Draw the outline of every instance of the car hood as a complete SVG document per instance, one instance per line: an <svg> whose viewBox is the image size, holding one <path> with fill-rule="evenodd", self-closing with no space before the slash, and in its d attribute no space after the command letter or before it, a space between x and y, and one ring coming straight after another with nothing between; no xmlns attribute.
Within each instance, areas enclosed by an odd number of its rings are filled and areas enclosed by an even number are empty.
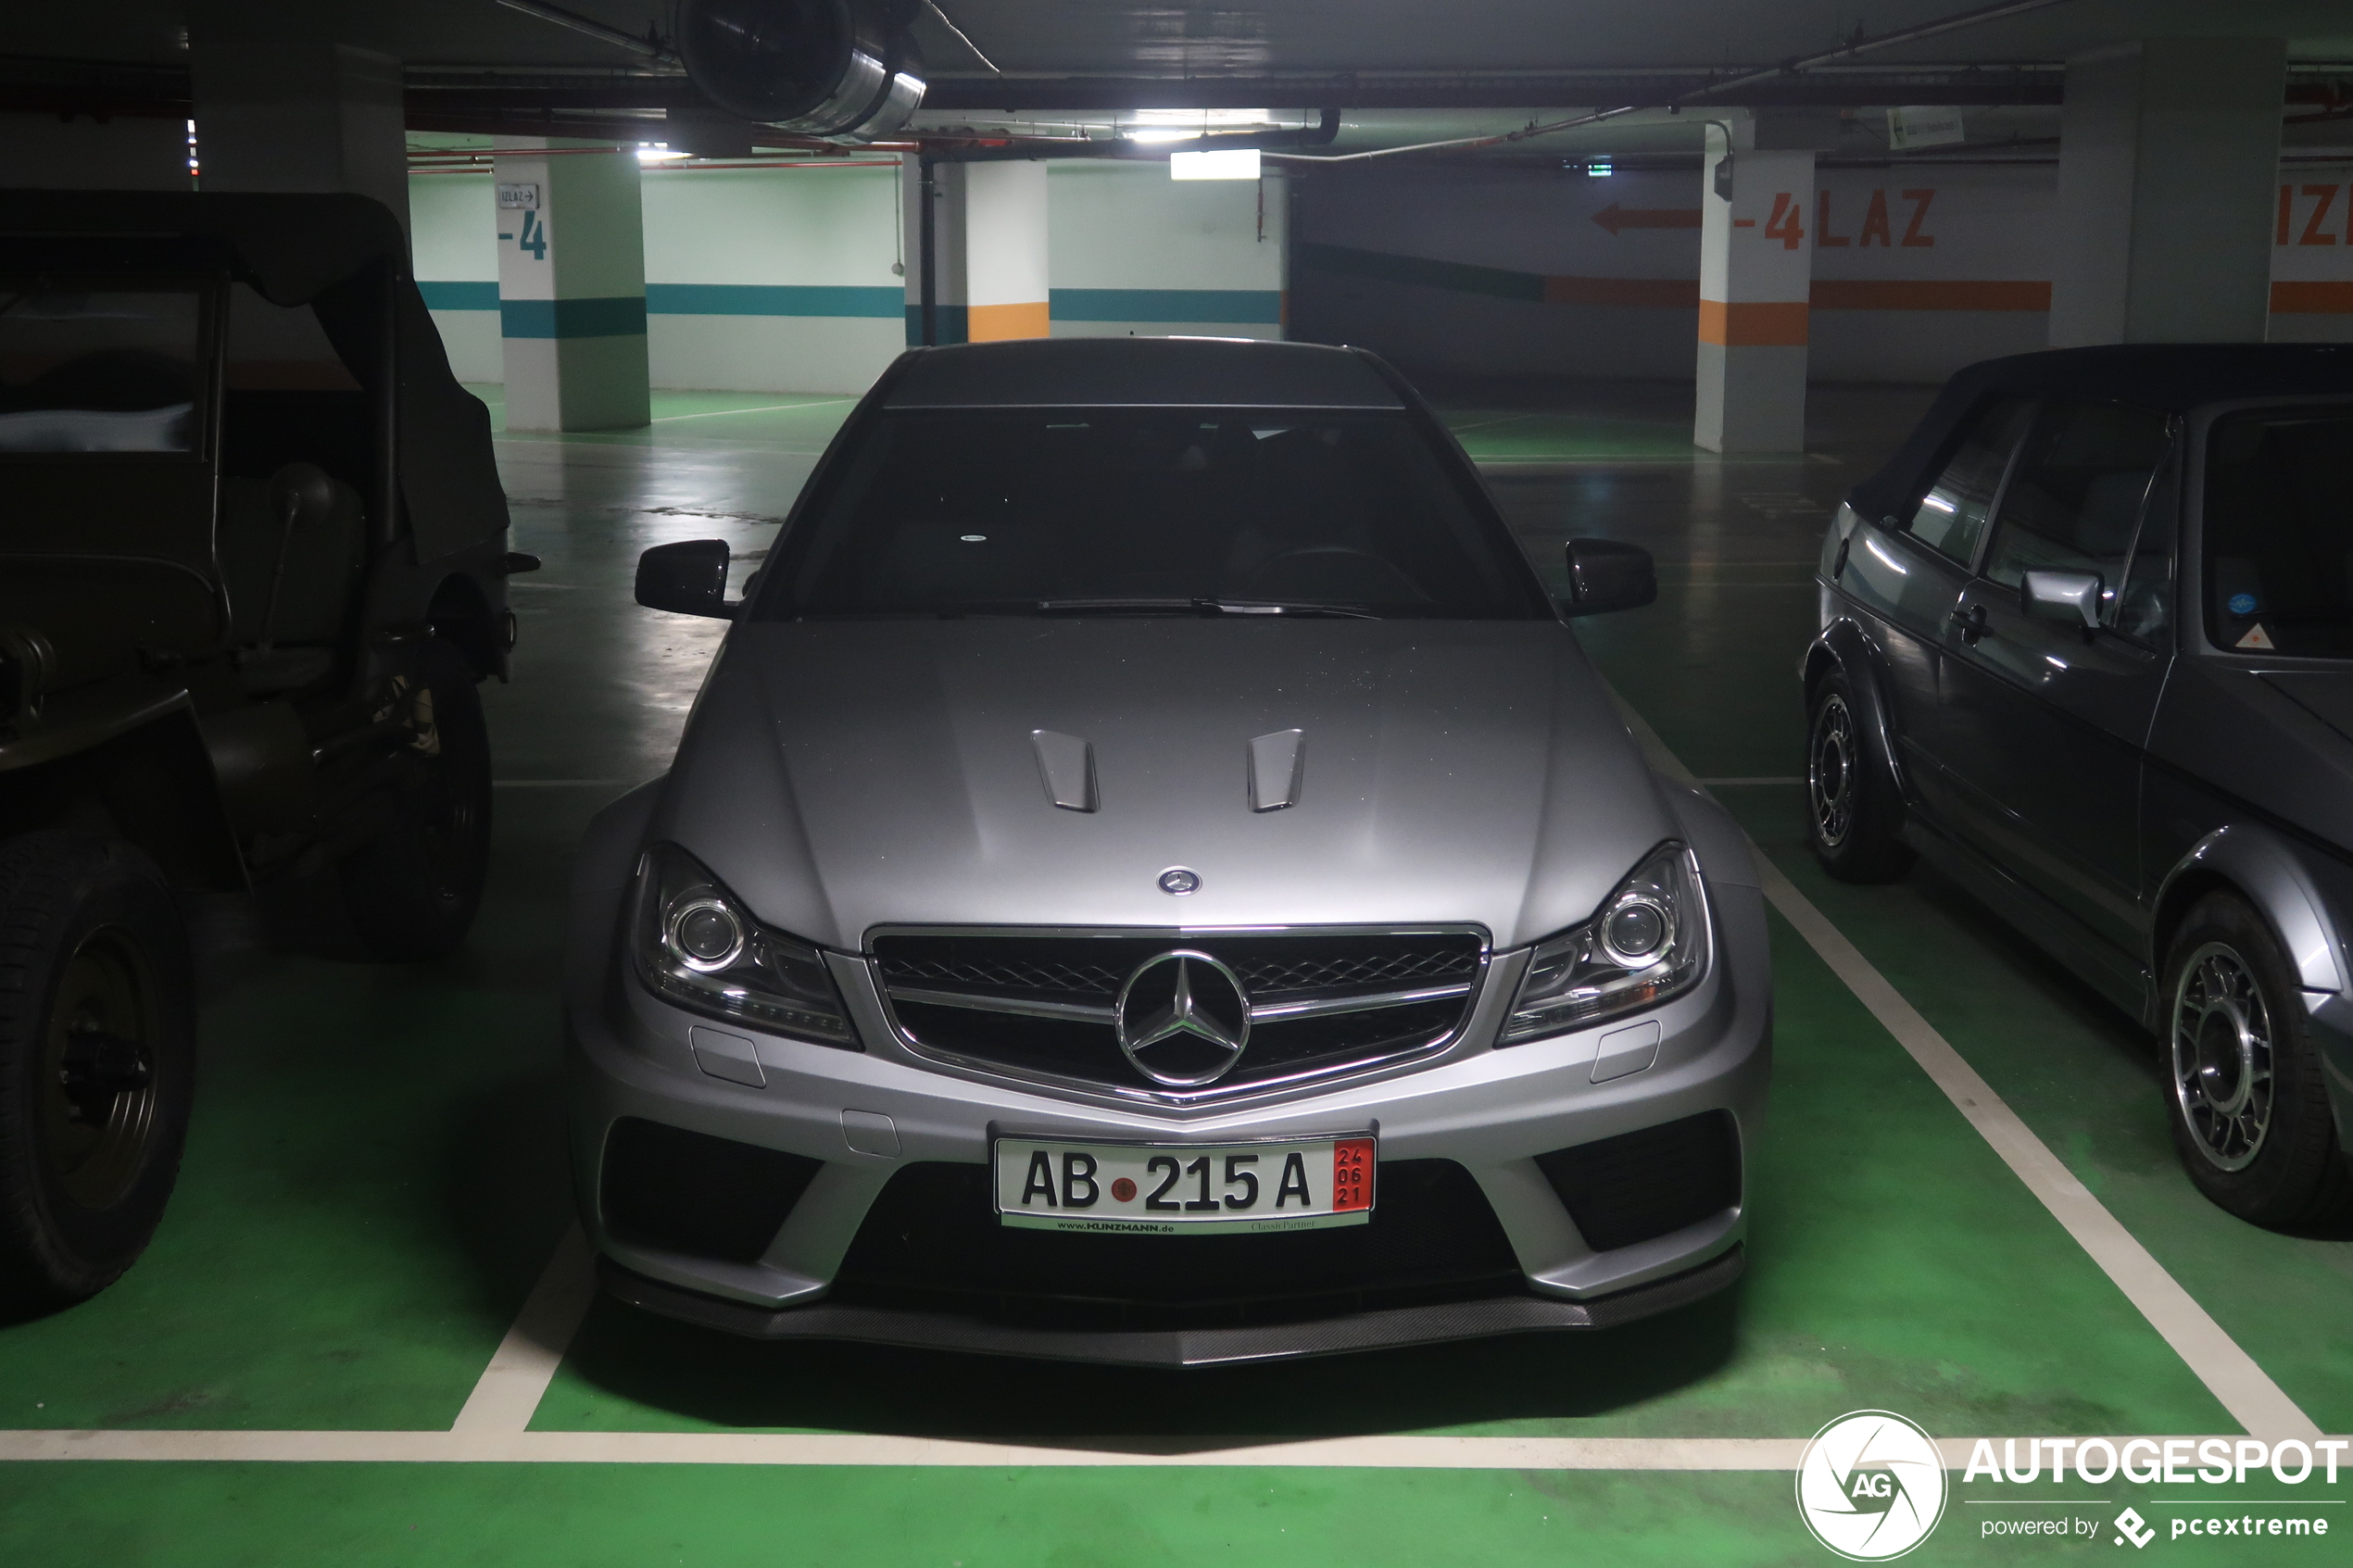
<svg viewBox="0 0 2353 1568"><path fill-rule="evenodd" d="M901 923L1140 927L1454 922L1483 926L1500 948L1531 941L1585 919L1646 852L1678 828L1602 682L1559 623L1154 619L753 623L733 629L698 701L651 831L694 853L764 922L825 946L856 950L874 927ZM1253 812L1245 761L1252 738L1291 728L1304 732L1298 804ZM1076 736L1092 746L1098 809L1079 812L1052 804L1033 732ZM1161 872L1179 865L1199 873L1199 891L1179 898L1160 890Z"/></svg>

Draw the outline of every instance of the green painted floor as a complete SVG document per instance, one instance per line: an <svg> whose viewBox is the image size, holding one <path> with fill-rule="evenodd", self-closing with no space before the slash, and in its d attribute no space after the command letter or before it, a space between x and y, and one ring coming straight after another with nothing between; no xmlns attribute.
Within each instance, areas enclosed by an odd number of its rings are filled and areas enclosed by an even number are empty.
<svg viewBox="0 0 2353 1568"><path fill-rule="evenodd" d="M517 545L547 563L512 584L522 630L512 685L487 690L499 771L495 883L473 940L453 960L401 971L349 962L322 889L200 910L208 981L202 1101L178 1198L150 1254L112 1291L69 1314L0 1327L0 1428L446 1429L458 1412L565 1225L554 992L566 861L589 814L664 764L721 628L635 608L630 567L648 544L718 535L753 562L849 402L819 395L670 393L643 432L499 437ZM1889 1407L1945 1436L2234 1432L2214 1399L1809 949L1775 919L1778 1035L1773 1118L1753 1192L1752 1273L1735 1293L1598 1338L1521 1339L1179 1376L871 1349L749 1344L596 1304L535 1413L535 1431L846 1433L1221 1446L1310 1435L1801 1437L1850 1409ZM0 1465L0 1563L1139 1565L1342 1560L1367 1567L1833 1562L1799 1525L1786 1474L1172 1467L1143 1469L76 1462ZM1753 835L2306 1412L2334 1433L2353 1426L2353 1246L2243 1227L2196 1198L2172 1160L2145 1039L1925 871L1891 888L1848 888L1818 877L1798 846L1799 737L1794 662L1812 628L1808 566L1830 508L1925 406L1925 392L1818 388L1805 458L1725 461L1692 450L1685 387L1459 384L1434 389L1539 561L1557 576L1561 540L1592 533L1642 541L1660 558L1661 605L1585 628L1594 659L1689 767L1718 787ZM2106 1521L2129 1502L2160 1523L2186 1487L1961 1486L1917 1562L1995 1562L2113 1553ZM2058 1541L1981 1538L2018 1499L2097 1499L2098 1533ZM2160 1541L2193 1562L2343 1561L2339 1543ZM2353 1497L2353 1472L2336 1488L2229 1487L2230 1500Z"/></svg>

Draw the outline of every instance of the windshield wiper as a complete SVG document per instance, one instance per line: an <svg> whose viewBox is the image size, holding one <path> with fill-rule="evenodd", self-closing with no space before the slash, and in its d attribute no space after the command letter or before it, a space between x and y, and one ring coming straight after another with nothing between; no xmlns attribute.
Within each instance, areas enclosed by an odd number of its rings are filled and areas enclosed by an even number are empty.
<svg viewBox="0 0 2353 1568"><path fill-rule="evenodd" d="M1201 616L1252 615L1378 619L1374 611L1356 606L1276 601L1224 600L1203 597L1092 597L1040 600L1033 605L1039 614L1138 613L1189 614Z"/></svg>

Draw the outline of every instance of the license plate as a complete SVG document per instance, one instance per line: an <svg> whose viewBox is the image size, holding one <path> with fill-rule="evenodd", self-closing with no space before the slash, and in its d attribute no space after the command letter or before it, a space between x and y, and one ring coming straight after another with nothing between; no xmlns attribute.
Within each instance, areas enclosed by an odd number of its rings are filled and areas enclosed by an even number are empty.
<svg viewBox="0 0 2353 1568"><path fill-rule="evenodd" d="M1376 1139L1368 1135L1225 1145L1085 1143L1009 1137L996 1139L994 1173L997 1208L1003 1224L1022 1228L1176 1236L1295 1231L1365 1223L1374 1206Z"/></svg>

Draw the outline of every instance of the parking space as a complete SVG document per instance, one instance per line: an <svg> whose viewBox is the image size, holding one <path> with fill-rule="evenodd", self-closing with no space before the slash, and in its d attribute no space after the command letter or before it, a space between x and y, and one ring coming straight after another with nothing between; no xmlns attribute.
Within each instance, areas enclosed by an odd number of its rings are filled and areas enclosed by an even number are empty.
<svg viewBox="0 0 2353 1568"><path fill-rule="evenodd" d="M1774 917L1777 1029L1771 1117L1752 1187L1751 1273L1734 1292L1627 1329L1177 1374L726 1338L596 1300L566 1344L528 1430L616 1438L540 1454L578 1462L454 1463L234 1461L194 1445L155 1463L0 1463L0 1561L211 1563L275 1560L349 1563L1188 1564L1271 1557L1406 1565L1449 1562L1763 1563L1816 1560L1786 1497L1793 1445L1843 1411L1896 1409L1941 1437L2237 1433L2226 1405L1795 929ZM453 1424L570 1222L561 1151L555 987L568 860L590 814L665 765L719 628L634 608L630 573L648 544L720 536L752 564L848 402L813 395L661 394L645 432L499 441L519 547L546 562L513 586L522 633L511 686L486 691L499 781L490 899L461 955L409 970L352 963L316 889L200 911L208 961L201 1102L179 1193L151 1251L120 1286L70 1313L0 1328L0 1455L29 1459L31 1433L440 1433ZM2287 1236L2247 1227L2197 1198L2171 1154L2147 1038L1927 870L1881 889L1831 883L1803 851L1796 659L1815 626L1810 565L1831 507L1917 417L1926 394L1818 388L1809 455L1765 461L1692 454L1688 388L1554 384L1436 387L1515 526L1550 572L1572 534L1632 539L1658 557L1660 605L1579 631L1595 662L1667 749L1718 793L1766 855L2302 1412L2325 1433L2353 1429L2353 1250L2345 1236ZM952 1441L840 1447L822 1464L774 1463L783 1450L634 1449L621 1436L767 1433ZM1979 1561L1989 1492L1956 1477L1954 1516L1919 1561ZM2088 1491L2004 1484L1998 1502L2093 1499L2160 1519L2171 1491L2116 1483ZM975 1444L1063 1450L1071 1463L997 1461ZM2105 1533L2047 1543L2057 1556L2112 1552ZM2191 1561L2239 1562L2227 1544L2182 1540ZM1768 1440L1768 1449L1671 1449L1673 1439ZM2303 1540L2267 1555L2320 1562L2341 1549Z"/></svg>

